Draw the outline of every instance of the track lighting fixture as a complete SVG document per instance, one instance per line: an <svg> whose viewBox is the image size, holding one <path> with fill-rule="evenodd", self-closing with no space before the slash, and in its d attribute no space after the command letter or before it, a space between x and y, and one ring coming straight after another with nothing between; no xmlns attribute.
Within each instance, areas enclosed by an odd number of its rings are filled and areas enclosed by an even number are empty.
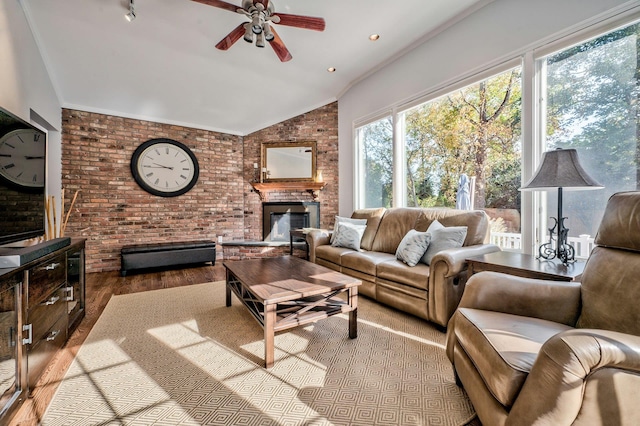
<svg viewBox="0 0 640 426"><path fill-rule="evenodd" d="M125 16L125 17L129 22L133 21L136 17L134 4L134 0L129 0L129 11Z"/></svg>

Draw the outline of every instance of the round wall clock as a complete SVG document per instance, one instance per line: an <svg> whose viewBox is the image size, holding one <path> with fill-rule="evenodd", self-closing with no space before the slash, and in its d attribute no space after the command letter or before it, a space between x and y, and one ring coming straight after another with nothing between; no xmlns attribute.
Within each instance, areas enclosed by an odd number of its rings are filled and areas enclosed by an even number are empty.
<svg viewBox="0 0 640 426"><path fill-rule="evenodd" d="M149 140L141 144L135 151L131 160L131 172L138 185L151 194L166 197L178 196L187 192L196 184L199 174L199 165L196 157L186 145L171 139L160 138Z"/></svg>
<svg viewBox="0 0 640 426"><path fill-rule="evenodd" d="M7 133L0 138L0 176L12 184L22 187L33 188L43 188L45 181L45 156L46 138L42 132L32 129L19 129Z"/></svg>

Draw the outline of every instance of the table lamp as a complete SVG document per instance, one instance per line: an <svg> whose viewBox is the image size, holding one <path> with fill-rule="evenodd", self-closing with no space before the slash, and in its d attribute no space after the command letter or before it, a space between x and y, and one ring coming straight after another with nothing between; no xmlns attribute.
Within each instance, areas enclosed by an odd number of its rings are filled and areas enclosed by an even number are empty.
<svg viewBox="0 0 640 426"><path fill-rule="evenodd" d="M550 242L540 245L539 252L539 257L546 259L558 259L565 265L575 262L575 249L567 243L567 238L569 229L565 227L564 222L567 218L562 216L562 198L563 190L587 190L604 188L599 183L589 176L579 163L576 149L563 149L560 148L543 153L542 161L531 179L520 190L543 191L557 189L558 198L557 211L557 218L551 217L555 222L553 227L549 228L550 236ZM554 235L557 235L555 247L553 247Z"/></svg>

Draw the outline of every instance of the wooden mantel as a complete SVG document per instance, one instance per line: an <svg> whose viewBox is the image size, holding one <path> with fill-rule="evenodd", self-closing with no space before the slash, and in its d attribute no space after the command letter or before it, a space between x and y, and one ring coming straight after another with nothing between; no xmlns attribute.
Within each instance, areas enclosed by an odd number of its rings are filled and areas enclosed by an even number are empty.
<svg viewBox="0 0 640 426"><path fill-rule="evenodd" d="M259 195L262 201L265 201L266 195L265 193L271 191L308 191L312 196L314 201L317 201L319 195L319 191L325 187L326 182L293 181L292 181L287 182L251 182L250 184Z"/></svg>

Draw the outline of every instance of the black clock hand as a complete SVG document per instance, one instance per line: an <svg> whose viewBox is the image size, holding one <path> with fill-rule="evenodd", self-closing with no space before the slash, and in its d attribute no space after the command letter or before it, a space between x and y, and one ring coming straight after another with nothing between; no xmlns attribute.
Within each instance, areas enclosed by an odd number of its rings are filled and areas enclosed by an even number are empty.
<svg viewBox="0 0 640 426"><path fill-rule="evenodd" d="M172 167L161 165L157 163L153 163L153 164L162 168L166 168L167 169L172 170L175 168L173 167Z"/></svg>
<svg viewBox="0 0 640 426"><path fill-rule="evenodd" d="M42 156L25 156L25 159L29 160L34 159L43 159L46 157Z"/></svg>

